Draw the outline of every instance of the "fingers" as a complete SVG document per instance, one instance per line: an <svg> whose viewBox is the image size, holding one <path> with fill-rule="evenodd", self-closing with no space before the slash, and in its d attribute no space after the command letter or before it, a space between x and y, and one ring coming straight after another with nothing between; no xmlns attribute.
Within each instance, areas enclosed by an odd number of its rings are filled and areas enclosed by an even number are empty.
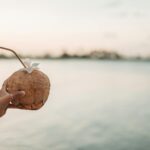
<svg viewBox="0 0 150 150"><path fill-rule="evenodd" d="M9 104L7 108L16 109L18 109L29 110L31 110L21 105L17 105L17 106L13 104Z"/></svg>
<svg viewBox="0 0 150 150"><path fill-rule="evenodd" d="M9 108L20 109L24 109L24 107L20 105L17 106L13 104L9 104L8 107Z"/></svg>
<svg viewBox="0 0 150 150"><path fill-rule="evenodd" d="M10 104L9 103L8 108L20 109L27 110L31 110L31 106L24 106L20 104L16 105L14 104Z"/></svg>
<svg viewBox="0 0 150 150"><path fill-rule="evenodd" d="M7 95L9 96L11 100L10 101L17 104L19 103L19 99L24 96L25 96L25 92L23 91L16 91L18 92L14 92Z"/></svg>
<svg viewBox="0 0 150 150"><path fill-rule="evenodd" d="M28 110L36 110L40 109L43 105L43 103L39 103L39 104L25 105L18 104L18 105L13 104L9 104L8 107L9 108L19 109Z"/></svg>
<svg viewBox="0 0 150 150"><path fill-rule="evenodd" d="M25 96L25 91L18 91L11 94L7 94L9 95L3 97L3 101L1 100L2 103L4 100L4 103L8 103L7 106L7 108L13 108L24 109L24 107L20 105L18 107L18 105L16 106L12 104L11 103L10 105L11 101L15 101L16 98ZM19 104L19 102L17 103Z"/></svg>
<svg viewBox="0 0 150 150"><path fill-rule="evenodd" d="M15 105L11 104L10 105L9 103L8 108L17 108Z"/></svg>
<svg viewBox="0 0 150 150"><path fill-rule="evenodd" d="M12 94L12 95L14 99L19 96L20 97L26 96L25 95L25 91L18 91Z"/></svg>
<svg viewBox="0 0 150 150"><path fill-rule="evenodd" d="M12 95L12 100L10 101L16 105L18 105L20 103L19 100L21 97L25 96L25 92L23 91L17 91L9 95Z"/></svg>

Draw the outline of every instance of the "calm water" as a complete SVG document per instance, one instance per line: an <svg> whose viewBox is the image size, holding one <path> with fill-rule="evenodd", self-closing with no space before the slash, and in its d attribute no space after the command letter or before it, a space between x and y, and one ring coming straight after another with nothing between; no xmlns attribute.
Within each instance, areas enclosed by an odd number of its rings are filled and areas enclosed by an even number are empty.
<svg viewBox="0 0 150 150"><path fill-rule="evenodd" d="M46 60L42 61L36 61L41 62L41 70L45 72L50 78L52 83L51 94L48 101L43 108L37 111L9 110L5 116L0 119L0 150L149 150L150 148L150 63L146 62L120 62L88 60L60 60L50 61ZM0 66L1 70L0 79L0 84L12 73L16 70L21 67L17 60L0 60Z"/></svg>

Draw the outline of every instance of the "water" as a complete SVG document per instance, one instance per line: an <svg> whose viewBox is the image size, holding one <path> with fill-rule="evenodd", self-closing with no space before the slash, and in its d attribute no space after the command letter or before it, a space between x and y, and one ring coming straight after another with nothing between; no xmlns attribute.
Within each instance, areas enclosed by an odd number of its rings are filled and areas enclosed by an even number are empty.
<svg viewBox="0 0 150 150"><path fill-rule="evenodd" d="M48 101L43 108L37 111L13 110L8 110L6 115L0 119L0 150L50 150L101 150L149 150L150 146L150 91L149 93L150 85L150 63L148 62L101 61L91 60L56 60L52 61L44 60L37 61L41 62L41 68L50 78L52 83L51 94ZM1 81L0 79L1 84L10 74L20 67L20 64L15 60L0 60L1 74L0 73Z"/></svg>

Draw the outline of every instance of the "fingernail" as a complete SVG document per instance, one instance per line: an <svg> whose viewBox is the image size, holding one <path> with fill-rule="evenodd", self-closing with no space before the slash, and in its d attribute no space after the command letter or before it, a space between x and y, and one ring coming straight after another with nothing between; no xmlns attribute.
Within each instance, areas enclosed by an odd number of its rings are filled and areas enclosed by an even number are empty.
<svg viewBox="0 0 150 150"><path fill-rule="evenodd" d="M25 91L20 91L22 95L25 95Z"/></svg>

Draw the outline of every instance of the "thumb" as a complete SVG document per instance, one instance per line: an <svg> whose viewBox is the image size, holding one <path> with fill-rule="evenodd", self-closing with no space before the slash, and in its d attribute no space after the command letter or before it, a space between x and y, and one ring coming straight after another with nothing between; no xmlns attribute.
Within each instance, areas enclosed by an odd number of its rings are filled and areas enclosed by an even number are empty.
<svg viewBox="0 0 150 150"><path fill-rule="evenodd" d="M14 92L12 95L14 99L19 96L20 97L26 96L25 95L25 91L16 91L18 92Z"/></svg>

